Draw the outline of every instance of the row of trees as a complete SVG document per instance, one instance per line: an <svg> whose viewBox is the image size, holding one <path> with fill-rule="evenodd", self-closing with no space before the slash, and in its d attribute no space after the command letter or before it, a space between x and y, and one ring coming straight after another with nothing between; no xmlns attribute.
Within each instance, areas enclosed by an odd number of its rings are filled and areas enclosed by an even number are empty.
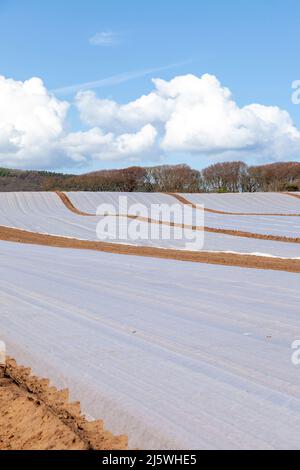
<svg viewBox="0 0 300 470"><path fill-rule="evenodd" d="M203 170L202 175L202 184L204 192L254 192L260 191L264 192L273 191L296 191L300 190L300 163L295 162L267 164L268 165L252 166L248 167L244 162L226 162L213 165Z"/></svg>
<svg viewBox="0 0 300 470"><path fill-rule="evenodd" d="M105 191L186 192L221 192L296 191L300 190L300 163L294 162L269 164L258 166L248 166L240 161L219 163L210 166L201 171L193 169L186 165L162 166L145 168L139 167L134 167L118 170L105 170L82 175L67 175L47 172L23 171L0 169L0 191L51 191L55 190L74 191Z"/></svg>

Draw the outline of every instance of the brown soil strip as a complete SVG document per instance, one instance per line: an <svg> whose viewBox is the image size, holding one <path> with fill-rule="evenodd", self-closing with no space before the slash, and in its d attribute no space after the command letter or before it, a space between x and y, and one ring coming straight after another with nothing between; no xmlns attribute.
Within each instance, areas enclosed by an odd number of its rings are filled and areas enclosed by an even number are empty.
<svg viewBox="0 0 300 470"><path fill-rule="evenodd" d="M0 367L0 450L127 450L127 440L125 436L116 437L104 430L102 421L88 422L81 412L79 403L68 403L68 390L59 391L53 387L49 387L49 381L32 376L30 370L18 366L14 360L8 359L6 368Z"/></svg>
<svg viewBox="0 0 300 470"><path fill-rule="evenodd" d="M245 238L250 238L264 240L284 242L291 243L300 243L300 238L298 237L292 238L294 237L289 237L272 235L264 234L260 234L249 232L240 231L236 230L222 229L206 227L204 229L206 232L215 233Z"/></svg>
<svg viewBox="0 0 300 470"><path fill-rule="evenodd" d="M192 226L171 222L156 220L139 216L127 215L119 214L115 215L115 214L111 216L121 217L125 217L153 224L166 225L183 229L197 230L201 231L203 230L210 233L216 233L220 234L240 237L244 238L248 238L264 240L285 242L290 243L300 243L300 238L296 237L289 237L273 235L264 234L260 234L236 230L218 228L206 227L200 227ZM76 209L65 193L57 192L58 195L67 208L78 215L93 216L95 217L95 214L86 213L82 213ZM192 207L198 209L197 205L191 203L183 198L179 195L174 195L183 204L192 205Z"/></svg>
<svg viewBox="0 0 300 470"><path fill-rule="evenodd" d="M300 237L291 237L272 235L247 232L236 230L219 228L207 227L208 226L200 227L163 221L158 220L154 220L150 218L141 217L137 216L124 216L122 215L118 217L126 217L153 224L165 225L169 226L183 229L187 229L199 231L204 231L210 233L215 233L232 236L245 238L260 239L260 240L277 241L291 243L300 243Z"/></svg>
<svg viewBox="0 0 300 470"><path fill-rule="evenodd" d="M299 217L300 213L298 214L289 214L283 213L285 214L277 213L254 213L232 212L228 212L206 208L204 208L205 213L206 212L213 213L223 215L229 215L250 216L267 216L294 217ZM188 200L182 196L176 193L167 193L171 196L172 196L182 203L190 206L196 209L201 208ZM296 195L290 194L291 196L300 197ZM281 194L285 194L287 193L283 193Z"/></svg>
<svg viewBox="0 0 300 470"><path fill-rule="evenodd" d="M0 226L0 240L20 243L25 244L39 245L63 248L81 249L118 254L164 259L230 266L236 266L248 268L265 269L300 273L300 260L298 260L239 254L189 251L125 245L114 243L79 240L24 231L22 230L3 227Z"/></svg>
<svg viewBox="0 0 300 470"><path fill-rule="evenodd" d="M57 196L58 196L66 207L72 212L78 215L85 216L95 216L95 214L91 214L84 212L83 212L76 208L66 194L60 191L56 191Z"/></svg>
<svg viewBox="0 0 300 470"><path fill-rule="evenodd" d="M300 194L286 193L282 193L282 194L292 197L299 199L300 199Z"/></svg>

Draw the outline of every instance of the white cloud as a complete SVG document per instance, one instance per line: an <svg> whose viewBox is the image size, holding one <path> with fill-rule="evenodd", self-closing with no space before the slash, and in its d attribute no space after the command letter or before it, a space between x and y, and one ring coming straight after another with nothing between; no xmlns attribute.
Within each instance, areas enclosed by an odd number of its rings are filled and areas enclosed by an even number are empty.
<svg viewBox="0 0 300 470"><path fill-rule="evenodd" d="M112 100L102 99L98 99L95 93L91 91L77 93L75 101L81 117L82 121L89 125L98 125L102 128L108 130L135 130L143 125L164 122L169 118L173 105L172 101L160 96L155 92L145 95L134 101L124 105L120 105Z"/></svg>
<svg viewBox="0 0 300 470"><path fill-rule="evenodd" d="M300 152L300 133L294 126L288 113L275 107L253 104L241 108L233 101L230 91L222 86L214 76L205 75L200 79L191 75L190 76L178 77L169 82L156 79L155 84L158 92L167 98L174 97L174 110L165 124L165 131L162 142L162 148L169 152L176 151L196 153L205 153L216 154L224 152L236 152L256 155L265 154L272 156L275 160L279 158L290 158L295 151Z"/></svg>
<svg viewBox="0 0 300 470"><path fill-rule="evenodd" d="M154 88L150 93L126 104L98 98L93 91L78 92L74 103L87 130L73 132L68 129L67 114L70 104L60 100L47 90L40 79L35 78L22 82L0 77L0 166L26 168L62 168L76 166L87 166L93 161L151 162L163 155L165 161L172 161L172 156L179 154L182 161L192 155L202 161L207 155L211 159L220 160L235 158L258 162L299 159L300 151L300 131L295 127L289 114L277 107L255 104L239 107L228 90L214 76L206 74L201 77L191 75L179 76L169 81L158 79L153 80Z"/></svg>
<svg viewBox="0 0 300 470"><path fill-rule="evenodd" d="M160 132L160 145L162 150L168 154L176 152L188 154L209 155L221 160L225 154L233 158L252 158L258 161L266 159L270 161L299 158L300 152L300 132L294 125L288 113L276 107L253 104L241 108L235 103L229 90L221 85L215 76L205 74L200 78L193 75L178 76L169 81L157 79L153 80L155 88L151 93L129 103L121 105L114 101L97 99L96 95L92 92L82 92L77 95L76 102L82 120L90 125L98 125L104 129L116 129L120 132L137 129L140 125L153 124Z"/></svg>
<svg viewBox="0 0 300 470"><path fill-rule="evenodd" d="M66 125L66 116L69 106L68 102L60 101L47 91L40 79L34 78L24 82L17 81L0 77L0 166L38 168L56 168L77 165L86 165L92 160L121 160L125 159L138 161L151 157L150 153L153 148L157 133L154 127L149 124L142 126L135 132L125 132L121 133L105 132L98 127L94 127L89 130L80 132L67 132Z"/></svg>
<svg viewBox="0 0 300 470"><path fill-rule="evenodd" d="M67 155L74 161L79 162L88 161L89 159L96 160L122 160L127 159L130 161L142 161L145 157L149 157L149 153L153 148L157 133L155 129L152 125L148 124L135 133L126 133L119 135L112 133L105 134L97 127L85 132L80 132L72 133L66 136L61 143Z"/></svg>
<svg viewBox="0 0 300 470"><path fill-rule="evenodd" d="M64 123L69 104L63 101L59 101L48 93L41 80L37 78L32 78L24 82L17 81L0 76L0 164L14 166L34 165L41 166L53 163L53 156L51 153L51 149L63 133Z"/></svg>
<svg viewBox="0 0 300 470"><path fill-rule="evenodd" d="M121 38L119 34L111 31L101 31L103 32L98 32L93 36L89 39L89 43L93 46L102 46L107 47L114 46L120 44L121 40Z"/></svg>

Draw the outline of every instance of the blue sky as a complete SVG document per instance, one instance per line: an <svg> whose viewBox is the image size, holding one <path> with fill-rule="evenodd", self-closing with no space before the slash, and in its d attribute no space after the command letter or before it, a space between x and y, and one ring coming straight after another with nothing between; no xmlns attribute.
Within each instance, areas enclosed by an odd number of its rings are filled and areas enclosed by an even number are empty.
<svg viewBox="0 0 300 470"><path fill-rule="evenodd" d="M153 91L152 78L161 78L168 81L178 75L193 74L199 77L206 73L216 76L220 82L231 90L234 100L240 107L252 103L277 106L288 111L296 126L300 129L300 107L291 103L291 82L300 78L299 63L299 35L300 3L293 0L267 0L261 1L227 0L144 1L92 0L52 1L28 0L0 0L0 52L1 62L0 75L22 81L35 77L41 78L49 92L77 84L96 81L137 71L137 76L121 83L106 84L94 90L98 98L112 100L118 104L127 103ZM56 99L69 101L70 107L65 125L73 132L88 129L87 123L82 121L72 106L76 92L55 92ZM131 162L125 158L101 159L90 159L77 170L125 166ZM199 168L209 161L181 149L179 152L168 152L167 163L185 161ZM77 169L72 160L63 162L63 169ZM52 166L47 163L34 161L33 167ZM59 162L55 159L54 168L59 167ZM150 73L145 72L150 69L157 70Z"/></svg>

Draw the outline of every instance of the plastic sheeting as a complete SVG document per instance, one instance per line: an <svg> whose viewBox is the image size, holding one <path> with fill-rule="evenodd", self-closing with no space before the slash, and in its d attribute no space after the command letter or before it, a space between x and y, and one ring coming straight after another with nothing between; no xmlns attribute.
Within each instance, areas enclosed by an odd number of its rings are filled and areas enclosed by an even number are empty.
<svg viewBox="0 0 300 470"><path fill-rule="evenodd" d="M159 449L274 449L299 449L300 415L300 372L291 360L293 340L300 338L300 302L299 275L273 271L266 271L143 258L0 242L0 338L6 342L9 354L25 366L31 366L37 375L49 377L56 386L69 387L72 399L80 400L84 411L91 417L104 419L106 428L115 433L128 433L130 448Z"/></svg>

